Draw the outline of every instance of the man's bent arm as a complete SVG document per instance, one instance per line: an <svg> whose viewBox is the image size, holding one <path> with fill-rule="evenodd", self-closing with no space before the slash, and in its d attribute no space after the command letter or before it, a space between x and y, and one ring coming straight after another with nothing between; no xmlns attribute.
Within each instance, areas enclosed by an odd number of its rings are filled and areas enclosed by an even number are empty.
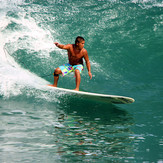
<svg viewBox="0 0 163 163"><path fill-rule="evenodd" d="M86 64L88 72L91 72L91 68L90 63L89 61L86 61Z"/></svg>
<svg viewBox="0 0 163 163"><path fill-rule="evenodd" d="M90 79L92 79L91 68L90 62L89 59L87 51L85 55L84 56L84 57L86 64L88 72L88 74L90 77Z"/></svg>

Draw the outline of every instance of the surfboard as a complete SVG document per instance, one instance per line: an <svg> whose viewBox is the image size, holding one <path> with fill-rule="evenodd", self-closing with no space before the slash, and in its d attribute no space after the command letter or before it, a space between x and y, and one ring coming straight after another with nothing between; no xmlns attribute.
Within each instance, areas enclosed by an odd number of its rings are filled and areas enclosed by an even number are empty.
<svg viewBox="0 0 163 163"><path fill-rule="evenodd" d="M122 96L112 95L103 94L95 93L81 91L77 91L63 88L48 86L49 87L54 90L56 91L63 92L66 94L71 95L75 95L88 99L96 100L97 101L108 103L119 104L127 104L132 103L136 100L132 99L134 98Z"/></svg>

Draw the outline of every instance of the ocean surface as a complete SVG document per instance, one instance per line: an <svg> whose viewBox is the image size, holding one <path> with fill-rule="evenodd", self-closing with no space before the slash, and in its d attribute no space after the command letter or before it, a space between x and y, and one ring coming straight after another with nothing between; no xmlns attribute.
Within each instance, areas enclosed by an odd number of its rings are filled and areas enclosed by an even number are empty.
<svg viewBox="0 0 163 163"><path fill-rule="evenodd" d="M163 163L163 0L0 0L0 163L53 163L71 162L97 162L102 163L108 162ZM66 95L62 92L57 92L50 88L46 87L46 85L53 82L53 73L55 68L67 62L67 52L54 46L53 42L58 42L62 44L74 43L76 36L83 36L85 39L85 48L87 49L91 65L91 69L93 76L92 80L89 79L86 66L84 66L84 70L81 75L81 82L80 89L84 91L132 97L136 101L132 104L123 104L119 105L107 104L71 95ZM58 87L71 89L75 89L75 82L74 74L60 78Z"/></svg>

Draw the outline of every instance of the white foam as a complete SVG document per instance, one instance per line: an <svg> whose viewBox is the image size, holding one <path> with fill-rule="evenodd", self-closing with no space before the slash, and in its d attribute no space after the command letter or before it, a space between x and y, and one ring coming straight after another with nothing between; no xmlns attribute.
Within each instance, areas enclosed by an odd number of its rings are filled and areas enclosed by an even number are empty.
<svg viewBox="0 0 163 163"><path fill-rule="evenodd" d="M159 2L158 0L133 0L130 2L137 4L141 5L139 6L145 8L159 7L163 7L163 2Z"/></svg>
<svg viewBox="0 0 163 163"><path fill-rule="evenodd" d="M1 0L0 3L0 5L1 3L0 8L6 8L4 9L8 8L12 9L13 8L18 6L16 5L20 5L24 3L26 1L24 0L13 0L15 1L7 0Z"/></svg>
<svg viewBox="0 0 163 163"><path fill-rule="evenodd" d="M4 19L1 21L5 22L5 23L1 25L1 29L4 29L7 25L11 23L15 23L20 26L21 29L13 32L11 31L7 31L7 34L6 32L7 37L5 37L5 42L8 43L15 43L15 47L11 47L14 49L12 50L21 49L26 49L36 51L46 51L46 57L48 57L49 52L53 50L54 48L54 46L51 34L48 30L45 30L39 27L33 18L30 17L26 18L26 15L21 13L19 14L20 18L18 19L14 18L10 18L10 20L7 20L3 21ZM44 54L45 56L45 53L41 53L39 54ZM22 41L20 42L19 40L21 39ZM18 45L19 47L19 48L17 47Z"/></svg>
<svg viewBox="0 0 163 163"><path fill-rule="evenodd" d="M12 56L12 53L19 49L23 48L24 49L36 51L40 51L39 55L44 55L44 57L48 58L49 52L54 49L52 37L49 31L38 26L34 19L30 17L23 13L18 13L19 17L17 18L9 17L5 16L5 13L2 17L1 15L0 24L0 79L0 93L3 97L8 98L12 96L16 96L21 95L25 92L27 96L33 96L36 98L43 98L49 101L54 101L56 97L52 96L56 93L55 92L51 93L46 90L42 90L42 85L48 84L48 82L42 78L39 77L35 74L26 69L22 68L14 59ZM13 30L7 29L7 26L12 22L13 22L21 26L21 28L15 31ZM7 52L5 49L7 44L7 48L8 46ZM7 54L9 50L10 54ZM24 41L19 41L21 39Z"/></svg>

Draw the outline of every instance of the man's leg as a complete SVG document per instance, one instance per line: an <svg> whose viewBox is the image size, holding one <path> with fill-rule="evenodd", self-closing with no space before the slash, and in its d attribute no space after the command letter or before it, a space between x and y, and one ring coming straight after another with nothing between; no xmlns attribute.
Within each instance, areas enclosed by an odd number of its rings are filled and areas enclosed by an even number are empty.
<svg viewBox="0 0 163 163"><path fill-rule="evenodd" d="M75 71L76 83L76 88L73 90L79 91L80 81L81 81L80 72L77 68Z"/></svg>
<svg viewBox="0 0 163 163"><path fill-rule="evenodd" d="M57 87L59 76L59 74L63 73L62 72L60 68L56 68L54 72L54 82L53 86L56 87Z"/></svg>
<svg viewBox="0 0 163 163"><path fill-rule="evenodd" d="M63 73L62 72L60 68L59 67L55 69L54 74L54 84L52 85L48 85L50 86L57 87L59 76L59 74Z"/></svg>

